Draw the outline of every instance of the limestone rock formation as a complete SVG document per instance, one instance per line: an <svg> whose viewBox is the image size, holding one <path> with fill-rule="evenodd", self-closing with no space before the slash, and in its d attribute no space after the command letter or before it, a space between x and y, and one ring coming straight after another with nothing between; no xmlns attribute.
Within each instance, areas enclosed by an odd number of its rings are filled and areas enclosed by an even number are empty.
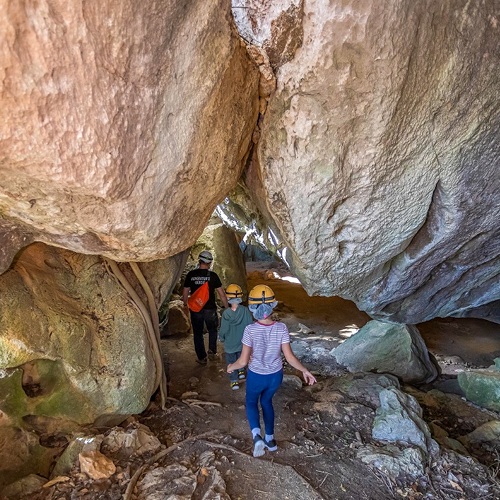
<svg viewBox="0 0 500 500"><path fill-rule="evenodd" d="M218 274L222 282L224 288L233 283L240 285L245 295L247 294L247 281L245 264L243 254L239 246L237 238L234 232L226 227L218 217L215 216L211 218L209 223L195 244L191 249L189 260L194 264L198 262L198 256L201 251L206 250L210 251L213 255L214 259L212 270Z"/></svg>
<svg viewBox="0 0 500 500"><path fill-rule="evenodd" d="M0 125L0 273L6 269L18 249L37 239L82 253L101 254L117 260L147 261L171 256L192 245L203 229L214 207L238 181L257 118L259 71L249 58L231 21L230 0L210 0L187 3L181 0L102 2L92 5L73 0L61 3L44 3L35 8L11 2L1 15L2 51L0 55L0 106L4 118Z"/></svg>
<svg viewBox="0 0 500 500"><path fill-rule="evenodd" d="M389 373L397 376L406 383L427 383L435 379L438 373L437 367L431 359L425 344L417 328L411 325L401 325L385 323L378 321L370 321L356 333L347 339L332 352L338 363L345 366L352 372L372 371L378 373Z"/></svg>
<svg viewBox="0 0 500 500"><path fill-rule="evenodd" d="M155 388L156 368L144 321L128 295L109 273L100 257L77 254L36 242L20 252L13 267L0 277L0 460L0 470L8 475L20 468L13 458L9 458L5 447L10 442L9 433L32 431L41 435L72 433L79 425L95 422L99 425L122 421L127 415L140 412L146 407ZM185 253L161 261L156 261L140 266L154 293L157 306L161 303L176 281L185 261ZM26 456L43 454L36 435L30 433L32 440L26 442ZM134 287L133 273L123 268ZM19 444L20 461L23 453Z"/></svg>
<svg viewBox="0 0 500 500"><path fill-rule="evenodd" d="M442 1L353 2L246 0L249 11L236 14L240 32L263 47L278 46L287 25L289 36L302 30L301 40L293 43L294 53L274 58L277 87L258 126L260 138L244 180L255 205L259 204L262 234L271 226L292 268L310 294L337 295L353 300L373 317L413 324L438 316L483 316L499 321L500 181L499 171L500 137L499 78L500 13L495 2ZM284 17L295 7L300 28L276 20Z"/></svg>

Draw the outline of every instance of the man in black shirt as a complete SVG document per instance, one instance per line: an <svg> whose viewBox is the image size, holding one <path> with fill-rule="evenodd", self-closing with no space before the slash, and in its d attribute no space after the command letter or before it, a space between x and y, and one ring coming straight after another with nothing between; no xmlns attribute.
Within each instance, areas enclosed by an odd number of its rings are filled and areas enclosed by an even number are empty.
<svg viewBox="0 0 500 500"><path fill-rule="evenodd" d="M217 335L218 323L217 308L215 298L215 289L226 309L228 307L228 303L226 295L219 277L215 272L210 271L210 267L213 261L213 256L209 251L204 251L199 254L199 267L189 272L186 277L184 284L183 297L184 305L188 307L188 295L192 294L206 282L208 283L209 291L209 296L208 300L199 312L190 311L194 337L194 345L197 357L197 362L204 365L207 363L207 355L204 342L203 335L204 324L206 324L209 335L209 349L208 353L211 359L215 359L217 351Z"/></svg>

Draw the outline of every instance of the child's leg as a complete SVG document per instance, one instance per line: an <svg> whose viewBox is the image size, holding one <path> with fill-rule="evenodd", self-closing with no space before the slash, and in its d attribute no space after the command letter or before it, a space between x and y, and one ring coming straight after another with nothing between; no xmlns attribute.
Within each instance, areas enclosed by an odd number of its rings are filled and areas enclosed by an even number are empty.
<svg viewBox="0 0 500 500"><path fill-rule="evenodd" d="M271 375L266 375L267 379L266 388L262 392L260 401L262 408L266 435L273 436L274 432L274 421L275 417L272 399L275 393L281 384L283 379L283 370Z"/></svg>
<svg viewBox="0 0 500 500"><path fill-rule="evenodd" d="M246 388L246 412L252 433L254 433L255 429L259 429L260 433L260 419L258 403L262 390L261 385L262 381L261 380L262 375L259 375L249 370L248 373Z"/></svg>
<svg viewBox="0 0 500 500"><path fill-rule="evenodd" d="M235 362L239 357L240 353L227 353L226 351L225 355L227 364L231 364ZM235 370L229 374L230 380L232 382L237 382L238 380L238 370Z"/></svg>

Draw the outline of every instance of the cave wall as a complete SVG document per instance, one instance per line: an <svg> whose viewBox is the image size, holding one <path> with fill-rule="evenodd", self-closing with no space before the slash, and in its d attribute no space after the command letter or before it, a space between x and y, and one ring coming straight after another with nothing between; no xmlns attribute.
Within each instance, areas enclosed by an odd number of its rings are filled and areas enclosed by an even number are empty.
<svg viewBox="0 0 500 500"><path fill-rule="evenodd" d="M353 300L373 317L412 324L438 316L476 316L500 320L498 307L500 256L500 140L500 82L497 77L500 67L500 10L497 2L442 1L332 2L324 0L284 1L247 0L245 11L235 11L238 27L246 39L263 47L294 47L293 55L269 57L276 76L276 87L259 122L259 140L245 174L245 183L252 202L259 206L262 233L274 227L282 248L286 247L289 264L310 294L337 295Z"/></svg>
<svg viewBox="0 0 500 500"><path fill-rule="evenodd" d="M193 244L205 226L215 206L238 181L257 117L259 73L240 41L231 16L229 0L183 1L179 0L100 2L42 0L36 4L9 1L1 6L0 27L2 46L0 53L0 107L5 118L0 125L0 273L7 269L19 249L36 240L87 254L101 254L120 261L148 261L172 256Z"/></svg>
<svg viewBox="0 0 500 500"><path fill-rule="evenodd" d="M39 440L52 436L68 435L86 425L112 425L120 422L131 414L139 413L145 409L155 388L156 367L144 320L128 294L108 271L101 257L81 254L35 242L18 254L12 267L0 277L0 483L14 478L13 474L33 472L46 473L54 447L41 445ZM187 251L170 258L139 265L154 294L157 307L165 299L178 279L187 257ZM146 297L133 274L124 263L121 268L146 304Z"/></svg>

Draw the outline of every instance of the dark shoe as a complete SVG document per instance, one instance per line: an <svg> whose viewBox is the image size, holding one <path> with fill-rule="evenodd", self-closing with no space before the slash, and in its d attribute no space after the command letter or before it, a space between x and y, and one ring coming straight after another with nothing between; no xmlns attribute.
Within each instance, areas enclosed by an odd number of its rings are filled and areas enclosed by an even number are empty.
<svg viewBox="0 0 500 500"><path fill-rule="evenodd" d="M245 380L246 377L245 372L244 370L239 370L238 373L238 379L241 380Z"/></svg>
<svg viewBox="0 0 500 500"><path fill-rule="evenodd" d="M207 365L207 359L206 357L202 359L196 359L196 362L199 364L204 366Z"/></svg>
<svg viewBox="0 0 500 500"><path fill-rule="evenodd" d="M260 435L258 435L254 437L254 442L253 457L257 457L261 456L265 454L265 448L266 446L264 441Z"/></svg>
<svg viewBox="0 0 500 500"><path fill-rule="evenodd" d="M237 382L232 382L231 385L231 389L234 390L239 390L239 383Z"/></svg>
<svg viewBox="0 0 500 500"><path fill-rule="evenodd" d="M275 439L273 439L269 441L265 441L265 447L270 451L276 451L278 447L277 448L277 443Z"/></svg>
<svg viewBox="0 0 500 500"><path fill-rule="evenodd" d="M217 353L213 353L212 351L208 351L208 357L210 361L217 361L219 359Z"/></svg>

